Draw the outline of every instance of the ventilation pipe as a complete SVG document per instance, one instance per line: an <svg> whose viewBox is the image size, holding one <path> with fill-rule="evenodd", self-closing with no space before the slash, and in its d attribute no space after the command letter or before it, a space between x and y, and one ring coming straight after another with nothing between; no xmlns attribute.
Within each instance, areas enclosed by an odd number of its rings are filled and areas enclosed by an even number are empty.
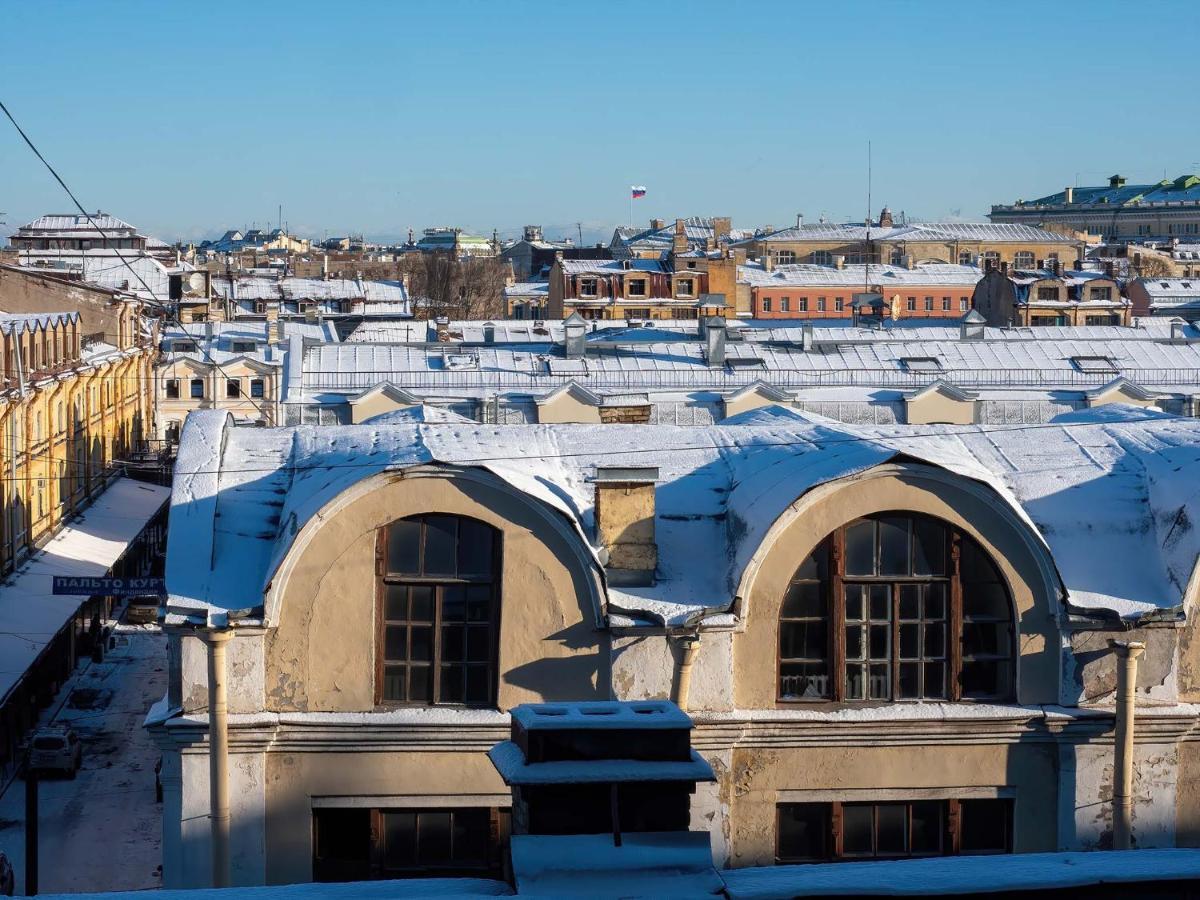
<svg viewBox="0 0 1200 900"><path fill-rule="evenodd" d="M1109 642L1117 657L1117 691L1115 716L1113 787L1113 850L1129 850L1132 843L1132 792L1135 725L1135 694L1138 660L1146 648L1143 642L1114 641Z"/></svg>
<svg viewBox="0 0 1200 900"><path fill-rule="evenodd" d="M698 632L693 634L687 634L678 640L680 655L677 675L672 693L671 700L682 710L687 711L690 687L691 675L694 662L700 646L700 636Z"/></svg>

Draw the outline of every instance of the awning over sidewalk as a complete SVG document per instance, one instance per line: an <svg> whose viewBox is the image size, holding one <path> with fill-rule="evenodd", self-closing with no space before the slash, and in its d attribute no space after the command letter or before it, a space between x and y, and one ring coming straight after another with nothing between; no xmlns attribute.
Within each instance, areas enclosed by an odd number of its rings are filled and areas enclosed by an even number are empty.
<svg viewBox="0 0 1200 900"><path fill-rule="evenodd" d="M27 560L8 581L0 583L0 704L20 680L45 647L71 618L85 598L76 596L55 596L52 592L52 576L103 577L154 515L169 500L170 488L122 478L116 481L80 515L50 540L45 547Z"/></svg>

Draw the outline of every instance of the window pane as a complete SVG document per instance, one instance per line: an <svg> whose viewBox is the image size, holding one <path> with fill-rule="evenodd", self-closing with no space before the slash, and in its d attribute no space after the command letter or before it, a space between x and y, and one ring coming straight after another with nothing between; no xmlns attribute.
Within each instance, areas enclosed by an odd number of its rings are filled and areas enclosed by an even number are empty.
<svg viewBox="0 0 1200 900"><path fill-rule="evenodd" d="M963 615L967 618L980 617L1009 618L1010 610L1006 589L998 583L963 584Z"/></svg>
<svg viewBox="0 0 1200 900"><path fill-rule="evenodd" d="M920 697L919 675L920 663L901 663L899 669L899 696L904 699L916 699Z"/></svg>
<svg viewBox="0 0 1200 900"><path fill-rule="evenodd" d="M411 628L411 636L410 659L417 661L427 661L432 659L433 641L433 628L426 626Z"/></svg>
<svg viewBox="0 0 1200 900"><path fill-rule="evenodd" d="M385 700L407 700L405 688L406 670L405 666L386 666L384 670L383 696Z"/></svg>
<svg viewBox="0 0 1200 900"><path fill-rule="evenodd" d="M463 669L459 664L451 666L442 666L441 671L439 702L450 703L460 703L464 701L464 686Z"/></svg>
<svg viewBox="0 0 1200 900"><path fill-rule="evenodd" d="M879 574L884 575L906 575L911 573L909 533L909 520L905 517L881 517L878 521L880 550L879 557Z"/></svg>
<svg viewBox="0 0 1200 900"><path fill-rule="evenodd" d="M448 662L457 662L463 659L463 650L465 637L463 625L452 625L442 627L442 636L441 659Z"/></svg>
<svg viewBox="0 0 1200 900"><path fill-rule="evenodd" d="M916 517L913 521L913 575L947 575L946 558L946 529L940 522L926 517Z"/></svg>
<svg viewBox="0 0 1200 900"><path fill-rule="evenodd" d="M473 626L467 629L467 640L466 651L468 660L476 662L487 662L491 656L491 636L490 627L485 626Z"/></svg>
<svg viewBox="0 0 1200 900"><path fill-rule="evenodd" d="M915 624L902 624L899 629L899 654L900 658L907 659L917 658L920 654L919 640L920 626Z"/></svg>
<svg viewBox="0 0 1200 900"><path fill-rule="evenodd" d="M408 588L403 586L389 585L385 587L385 620L404 620L408 618Z"/></svg>
<svg viewBox="0 0 1200 900"><path fill-rule="evenodd" d="M778 855L781 860L819 860L828 858L827 850L829 829L828 808L827 804L808 803L804 804L787 804L779 806L778 825Z"/></svg>
<svg viewBox="0 0 1200 900"><path fill-rule="evenodd" d="M455 547L458 517L441 515L425 516L425 538L423 575L455 575L456 571Z"/></svg>
<svg viewBox="0 0 1200 900"><path fill-rule="evenodd" d="M827 666L825 661L818 662L784 663L780 664L780 698L785 699L802 699L820 698L829 696Z"/></svg>
<svg viewBox="0 0 1200 900"><path fill-rule="evenodd" d="M964 582L997 582L1001 580L995 567L976 541L964 536L962 540L961 555L961 574Z"/></svg>
<svg viewBox="0 0 1200 900"><path fill-rule="evenodd" d="M906 584L900 586L900 609L899 614L901 619L919 619L921 615L920 610L920 597L921 589L920 585Z"/></svg>
<svg viewBox="0 0 1200 900"><path fill-rule="evenodd" d="M411 586L411 608L410 617L411 621L426 622L433 622L433 587L428 585Z"/></svg>
<svg viewBox="0 0 1200 900"><path fill-rule="evenodd" d="M1011 670L1009 661L974 661L964 660L962 665L961 684L962 695L967 698L1001 696L1005 696L1011 693Z"/></svg>
<svg viewBox="0 0 1200 900"><path fill-rule="evenodd" d="M962 648L964 657L980 655L1008 655L1008 628L1006 623L977 623L963 622Z"/></svg>
<svg viewBox="0 0 1200 900"><path fill-rule="evenodd" d="M488 622L491 618L492 590L491 585L472 585L467 587L466 595L467 611L467 620L475 622Z"/></svg>
<svg viewBox="0 0 1200 900"><path fill-rule="evenodd" d="M463 809L454 811L453 824L453 856L456 863L460 864L486 866L488 859L488 848L490 841L491 830L490 817L487 809Z"/></svg>
<svg viewBox="0 0 1200 900"><path fill-rule="evenodd" d="M781 615L786 618L820 617L825 615L824 605L824 586L819 583L811 582L809 583L795 583L790 585L784 601Z"/></svg>
<svg viewBox="0 0 1200 900"><path fill-rule="evenodd" d="M913 854L941 854L943 830L942 818L943 802L925 801L911 804L911 832L910 849Z"/></svg>
<svg viewBox="0 0 1200 900"><path fill-rule="evenodd" d="M847 621L861 621L864 616L863 594L865 589L864 585L846 585L844 589L846 616Z"/></svg>
<svg viewBox="0 0 1200 900"><path fill-rule="evenodd" d="M407 626L401 625L388 625L385 630L385 645L384 652L386 660L407 660Z"/></svg>
<svg viewBox="0 0 1200 900"><path fill-rule="evenodd" d="M846 664L846 682L844 688L844 692L847 699L866 699L866 666Z"/></svg>
<svg viewBox="0 0 1200 900"><path fill-rule="evenodd" d="M924 618L929 619L945 619L947 606L946 600L947 594L947 585L943 583L932 583L927 586L925 592L925 599Z"/></svg>
<svg viewBox="0 0 1200 900"><path fill-rule="evenodd" d="M493 529L484 523L464 518L459 521L458 552L458 572L461 577L472 575L489 575L492 571Z"/></svg>
<svg viewBox="0 0 1200 900"><path fill-rule="evenodd" d="M848 855L870 855L874 852L873 841L873 807L869 805L844 805L842 815L843 837L843 854Z"/></svg>
<svg viewBox="0 0 1200 900"><path fill-rule="evenodd" d="M961 830L961 853L1000 852L1007 852L1011 845L1010 839L1011 799L987 799L985 800L964 800L960 802Z"/></svg>
<svg viewBox="0 0 1200 900"><path fill-rule="evenodd" d="M872 625L870 628L870 658L878 660L885 660L889 657L890 627L886 625Z"/></svg>
<svg viewBox="0 0 1200 900"><path fill-rule="evenodd" d="M466 681L464 695L465 703L483 703L489 701L489 672L487 666L473 665L467 667L465 671Z"/></svg>
<svg viewBox="0 0 1200 900"><path fill-rule="evenodd" d="M811 622L785 622L780 625L780 656L785 659L822 659L826 657L828 626L824 621L815 621Z"/></svg>
<svg viewBox="0 0 1200 900"><path fill-rule="evenodd" d="M945 686L945 663L939 662L925 663L924 670L925 683L924 688L924 697L930 699L937 699L946 697Z"/></svg>
<svg viewBox="0 0 1200 900"><path fill-rule="evenodd" d="M451 858L451 812L422 811L419 818L418 845L418 856L423 866L445 865Z"/></svg>
<svg viewBox="0 0 1200 900"><path fill-rule="evenodd" d="M416 862L416 814L409 812L384 813L384 865L389 868L405 868L413 866Z"/></svg>
<svg viewBox="0 0 1200 900"><path fill-rule="evenodd" d="M857 660L864 659L865 642L863 638L864 627L860 625L851 625L846 627L846 659L851 660Z"/></svg>
<svg viewBox="0 0 1200 900"><path fill-rule="evenodd" d="M794 580L826 580L828 575L829 542L827 538L804 560L794 576Z"/></svg>
<svg viewBox="0 0 1200 900"><path fill-rule="evenodd" d="M923 656L933 658L945 657L945 629L943 624L925 624L924 635Z"/></svg>
<svg viewBox="0 0 1200 900"><path fill-rule="evenodd" d="M878 621L891 621L891 591L889 585L879 584L874 584L869 586L870 598L870 619Z"/></svg>
<svg viewBox="0 0 1200 900"><path fill-rule="evenodd" d="M876 807L877 823L876 839L878 855L902 855L908 851L907 826L908 804L896 803L894 804L881 804Z"/></svg>
<svg viewBox="0 0 1200 900"><path fill-rule="evenodd" d="M410 673L409 693L406 699L413 702L429 702L431 695L431 669L427 666L419 665L410 667Z"/></svg>
<svg viewBox="0 0 1200 900"><path fill-rule="evenodd" d="M847 527L845 535L846 549L845 571L846 575L872 575L876 573L875 564L875 522L870 520L862 520Z"/></svg>
<svg viewBox="0 0 1200 900"><path fill-rule="evenodd" d="M462 585L447 585L442 588L442 605L441 614L443 622L461 622L466 620L466 587Z"/></svg>
<svg viewBox="0 0 1200 900"><path fill-rule="evenodd" d="M870 665L870 699L889 699L891 695L890 668L887 663Z"/></svg>
<svg viewBox="0 0 1200 900"><path fill-rule="evenodd" d="M387 570L392 573L419 574L419 550L421 525L419 519L402 519L392 523L388 528Z"/></svg>

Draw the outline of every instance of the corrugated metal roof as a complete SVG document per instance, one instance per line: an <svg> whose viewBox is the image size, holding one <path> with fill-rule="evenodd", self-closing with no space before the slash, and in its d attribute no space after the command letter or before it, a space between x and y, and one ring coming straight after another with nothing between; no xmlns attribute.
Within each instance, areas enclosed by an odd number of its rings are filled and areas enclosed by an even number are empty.
<svg viewBox="0 0 1200 900"><path fill-rule="evenodd" d="M760 242L847 241L864 241L869 237L873 241L942 242L961 241L999 243L1008 242L1031 243L1077 243L1070 238L1028 225L1007 223L921 223L890 227L825 223L784 229L753 239Z"/></svg>
<svg viewBox="0 0 1200 900"><path fill-rule="evenodd" d="M78 214L46 214L19 228L18 232L69 232L86 236L97 237L97 227L111 236L115 232L122 231L127 233L119 236L128 236L136 234L136 227L107 213L97 212L91 216L91 223L86 216ZM39 234L39 237L52 236Z"/></svg>
<svg viewBox="0 0 1200 900"><path fill-rule="evenodd" d="M982 276L982 270L977 267L948 264L921 264L912 269L891 265L848 265L841 268L809 264L779 265L770 273L760 266L738 266L738 281L764 287L817 286L837 286L862 288L869 276L870 284L889 285L921 285L974 286Z"/></svg>

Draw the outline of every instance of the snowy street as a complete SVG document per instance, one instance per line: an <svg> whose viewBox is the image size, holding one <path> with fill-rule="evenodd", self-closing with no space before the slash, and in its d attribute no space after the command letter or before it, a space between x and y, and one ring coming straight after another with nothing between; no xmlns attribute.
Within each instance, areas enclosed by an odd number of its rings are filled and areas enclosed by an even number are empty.
<svg viewBox="0 0 1200 900"><path fill-rule="evenodd" d="M155 888L160 885L161 808L155 801L155 764L159 754L141 724L150 705L164 695L166 683L166 641L157 626L118 625L114 631L117 647L107 651L104 663L84 661L43 715L41 721L74 727L82 742L82 765L74 780L51 774L40 780L40 893L105 891ZM6 853L16 869L17 895L22 893L24 881L24 782L18 779L0 787L0 850Z"/></svg>

